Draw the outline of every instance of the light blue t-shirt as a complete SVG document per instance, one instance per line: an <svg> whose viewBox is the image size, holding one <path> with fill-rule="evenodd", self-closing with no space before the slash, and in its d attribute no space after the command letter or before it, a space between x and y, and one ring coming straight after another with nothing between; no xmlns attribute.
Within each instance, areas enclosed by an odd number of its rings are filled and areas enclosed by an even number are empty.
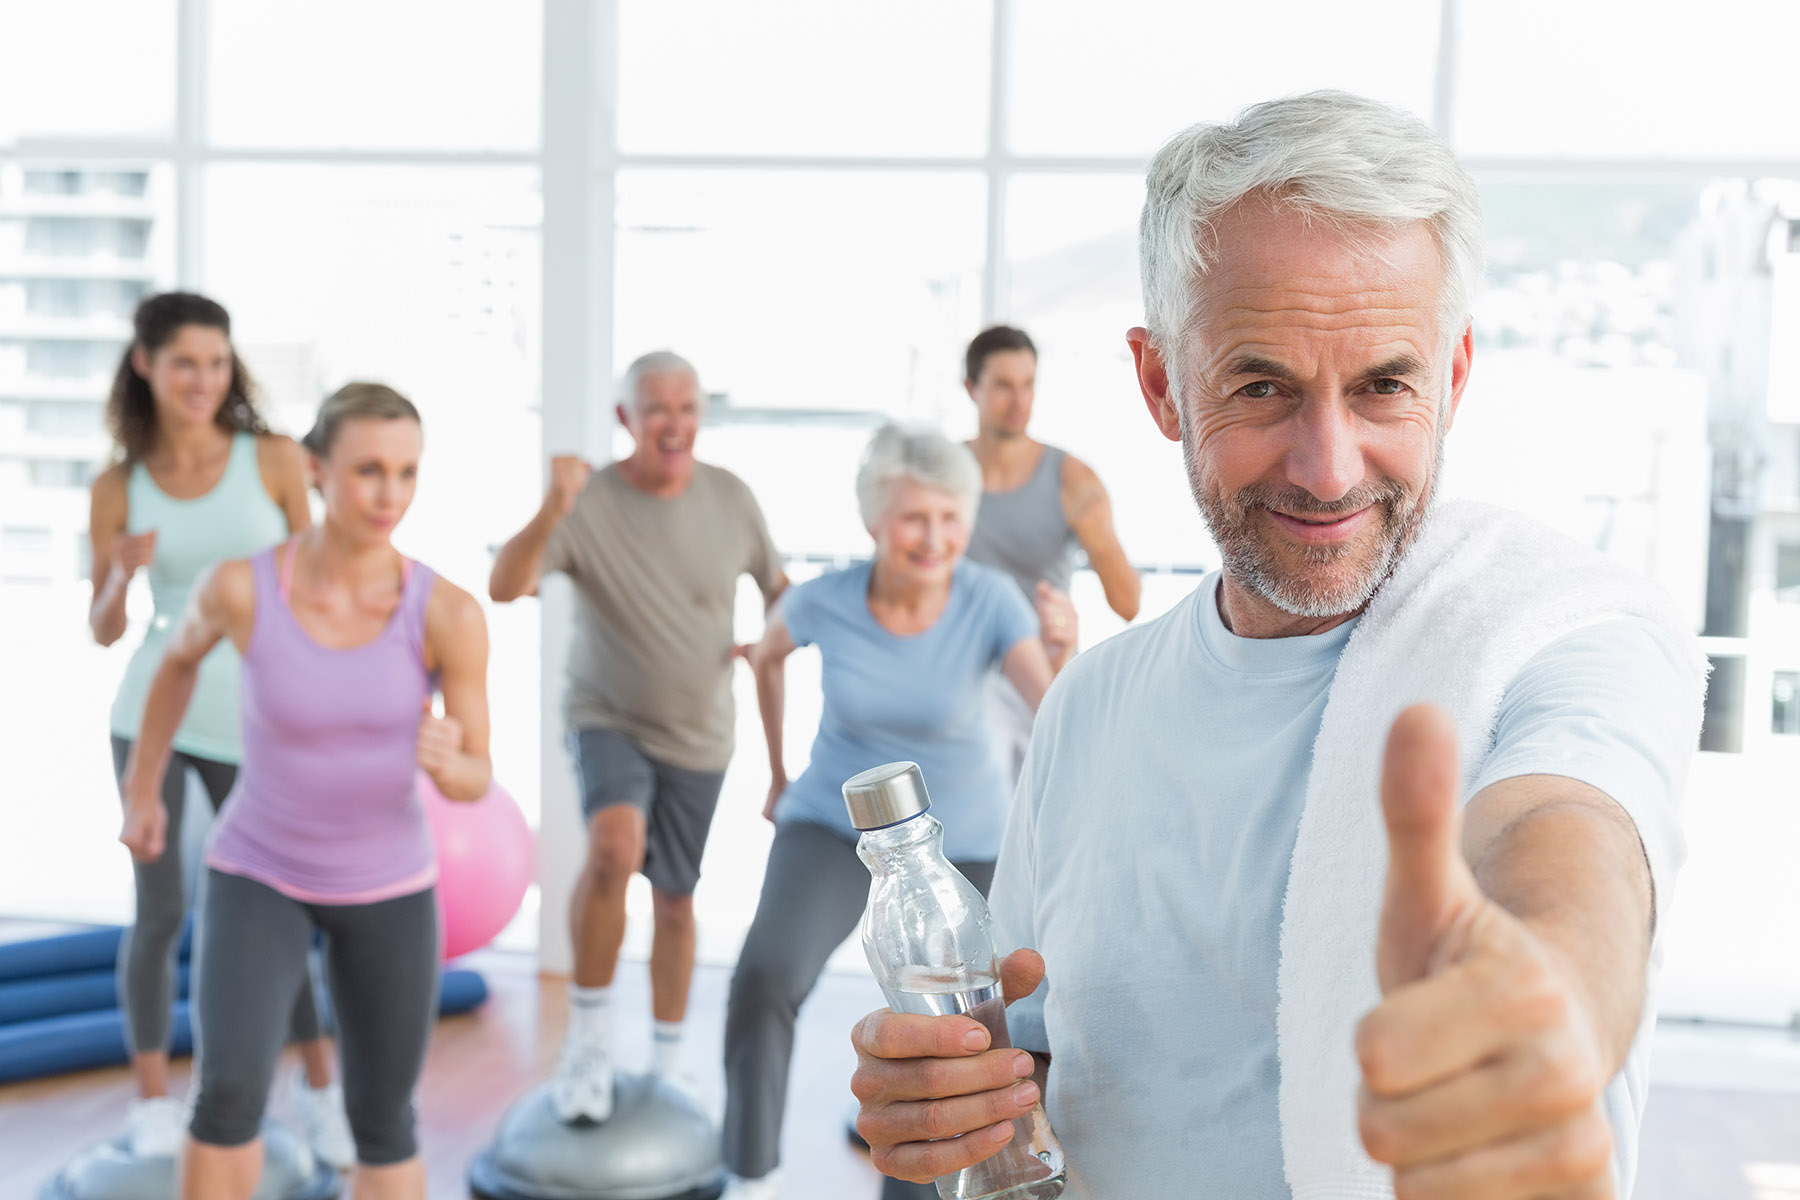
<svg viewBox="0 0 1800 1200"><path fill-rule="evenodd" d="M878 624L867 604L872 565L864 563L793 586L780 598L779 612L797 646L818 645L822 659L823 709L808 768L785 790L776 810L777 823L810 820L855 840L841 791L842 782L862 771L891 761L912 760L920 765L932 802L932 813L945 827L945 855L956 861L992 861L997 854L1006 820L1009 793L983 718L988 671L1018 643L1037 634L1037 619L1011 579L1000 571L964 560L954 569L947 606L929 630L902 637Z"/></svg>
<svg viewBox="0 0 1800 1200"><path fill-rule="evenodd" d="M1276 986L1282 906L1315 744L1337 664L1356 622L1310 637L1247 640L1229 633L1218 614L1216 572L1169 614L1096 645L1063 671L1040 712L1001 856L992 901L1002 947L1034 946L1047 961L1047 984L1008 1010L1013 1043L1051 1054L1048 1111L1071 1164L1068 1200L1114 1200L1122 1196L1195 1200L1286 1197L1277 1102ZM1620 618L1565 636L1532 659L1509 686L1499 711L1495 742L1473 790L1522 774L1557 774L1584 781L1618 800L1643 830L1656 886L1669 887L1681 854L1676 805L1692 752L1691 697L1681 649L1656 625ZM1643 1031L1608 1095L1622 1180L1633 1175L1649 1043Z"/></svg>

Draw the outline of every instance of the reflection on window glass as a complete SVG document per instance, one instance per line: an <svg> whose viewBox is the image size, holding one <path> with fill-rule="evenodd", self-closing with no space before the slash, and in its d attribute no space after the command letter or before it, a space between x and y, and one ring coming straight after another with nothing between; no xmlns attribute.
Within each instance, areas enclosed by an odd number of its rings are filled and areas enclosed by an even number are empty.
<svg viewBox="0 0 1800 1200"><path fill-rule="evenodd" d="M1473 313L1476 350L1470 382L1448 447L1449 489L1518 507L1623 560L1665 586L1698 628L1719 605L1714 593L1735 575L1717 561L1723 545L1709 516L1717 476L1708 442L1718 385L1702 364L1716 313L1730 308L1705 283L1696 249L1729 228L1730 218L1707 206L1704 181L1558 179L1484 176L1479 180L1489 239L1489 272Z"/></svg>
<svg viewBox="0 0 1800 1200"><path fill-rule="evenodd" d="M1800 124L1793 120L1794 47L1800 43L1800 8L1786 0L1711 0L1703 5L1669 5L1651 9L1630 0L1514 0L1508 3L1467 3L1459 6L1460 38L1453 126L1455 144L1464 154L1538 157L1792 157L1800 154Z"/></svg>
<svg viewBox="0 0 1800 1200"><path fill-rule="evenodd" d="M1026 0L1011 7L1012 47L1008 150L1023 154L1147 155L1170 136L1194 122L1225 120L1250 103L1320 88L1338 88L1394 103L1429 119L1435 78L1440 0L1391 0L1381 6L1381 19L1371 19L1367 6L1314 0L1268 5L1170 4L1163 0L1120 0L1101 6L1081 0Z"/></svg>
<svg viewBox="0 0 1800 1200"><path fill-rule="evenodd" d="M542 23L539 0L317 0L299 5L267 0L235 0L210 6L210 140L225 146L527 150L539 145Z"/></svg>
<svg viewBox="0 0 1800 1200"><path fill-rule="evenodd" d="M1602 181L1483 178L1479 184L1488 234L1489 273L1478 303L1475 331L1482 350L1531 350L1552 354L1564 361L1589 366L1673 366L1676 360L1677 239L1699 221L1702 184L1648 180Z"/></svg>
<svg viewBox="0 0 1800 1200"><path fill-rule="evenodd" d="M1772 732L1779 735L1800 735L1800 671L1778 671L1774 673L1772 693Z"/></svg>
<svg viewBox="0 0 1800 1200"><path fill-rule="evenodd" d="M847 4L832 0L785 0L778 4L746 4L733 0L626 0L620 15L619 145L626 151L649 153L927 155L974 155L986 148L992 14L986 0L917 0L904 4Z"/></svg>
<svg viewBox="0 0 1800 1200"><path fill-rule="evenodd" d="M1783 603L1800 605L1800 541L1781 541L1776 548L1775 582L1776 599Z"/></svg>
<svg viewBox="0 0 1800 1200"><path fill-rule="evenodd" d="M63 137L102 138L161 138L173 135L175 100L176 0L57 0L56 4L27 0L0 0L0 148L19 139Z"/></svg>
<svg viewBox="0 0 1800 1200"><path fill-rule="evenodd" d="M5 678L55 680L53 688L0 687L0 728L32 731L6 743L15 796L60 798L34 809L32 838L0 839L0 913L120 920L130 912L130 871L116 853L117 803L106 746L107 713L130 646L105 651L94 645L85 620L89 596L88 487L112 451L103 420L104 401L131 329L130 315L141 294L173 284L173 178L167 167L35 161L0 163L0 448L0 514L0 660ZM141 631L147 594L132 595L131 611ZM34 8L91 17L94 5Z"/></svg>

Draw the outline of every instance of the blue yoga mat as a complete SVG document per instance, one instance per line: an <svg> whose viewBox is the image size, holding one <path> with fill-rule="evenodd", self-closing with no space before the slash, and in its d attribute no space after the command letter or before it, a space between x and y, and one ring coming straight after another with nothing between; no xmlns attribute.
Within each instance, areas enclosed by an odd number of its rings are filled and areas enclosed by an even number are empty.
<svg viewBox="0 0 1800 1200"><path fill-rule="evenodd" d="M122 1014L116 1009L46 1018L0 1027L0 1084L48 1075L121 1064L127 1060ZM192 1032L189 1005L185 1001L174 1006L171 1053L177 1055L192 1053Z"/></svg>
<svg viewBox="0 0 1800 1200"><path fill-rule="evenodd" d="M57 1016L67 1016L117 1009L117 974L109 968L0 983L0 1027ZM184 963L176 971L176 1000L184 999L188 996L189 968Z"/></svg>
<svg viewBox="0 0 1800 1200"><path fill-rule="evenodd" d="M40 1076L121 1064L127 1060L121 1015L116 1009L52 1017L0 1026L0 1083L8 1083ZM439 1015L453 1015L478 1007L488 996L484 979L477 973L469 970L444 970L440 982ZM192 1030L189 1005L185 1002L175 1005L171 1052L178 1055L192 1052Z"/></svg>
<svg viewBox="0 0 1800 1200"><path fill-rule="evenodd" d="M125 931L122 927L110 926L46 938L0 943L0 983L55 975L115 969L120 941ZM177 952L179 961L186 962L190 954L191 920L184 930Z"/></svg>

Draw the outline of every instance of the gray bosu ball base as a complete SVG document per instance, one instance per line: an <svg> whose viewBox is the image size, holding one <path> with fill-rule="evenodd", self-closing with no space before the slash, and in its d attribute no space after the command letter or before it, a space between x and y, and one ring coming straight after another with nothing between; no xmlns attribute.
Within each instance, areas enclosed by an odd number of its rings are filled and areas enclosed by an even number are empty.
<svg viewBox="0 0 1800 1200"><path fill-rule="evenodd" d="M170 1200L176 1196L176 1161L173 1157L139 1158L130 1152L126 1137L122 1135L80 1152L39 1194L39 1200ZM339 1173L316 1159L302 1141L281 1127L272 1123L263 1126L264 1169L253 1200L336 1200L343 1190Z"/></svg>
<svg viewBox="0 0 1800 1200"><path fill-rule="evenodd" d="M620 1074L615 1078L614 1113L605 1123L566 1125L555 1117L547 1083L523 1095L503 1117L494 1144L472 1163L469 1174L471 1191L487 1200L716 1200L725 1186L717 1129L694 1102L657 1076Z"/></svg>

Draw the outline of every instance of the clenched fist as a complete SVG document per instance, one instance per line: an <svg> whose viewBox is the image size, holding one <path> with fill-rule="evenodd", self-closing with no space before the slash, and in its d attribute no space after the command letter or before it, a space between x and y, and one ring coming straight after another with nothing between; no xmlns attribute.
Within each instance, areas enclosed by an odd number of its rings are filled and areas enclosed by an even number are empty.
<svg viewBox="0 0 1800 1200"><path fill-rule="evenodd" d="M433 712L433 698L429 696L425 699L417 741L416 756L418 764L443 791L450 791L445 775L456 763L462 752L464 736L463 727L457 719L451 716L437 717Z"/></svg>
<svg viewBox="0 0 1800 1200"><path fill-rule="evenodd" d="M552 457L550 465L550 480L544 506L560 518L568 515L592 475L592 466L578 455L559 455Z"/></svg>
<svg viewBox="0 0 1800 1200"><path fill-rule="evenodd" d="M112 540L110 550L113 568L123 572L127 581L140 569L153 562L157 536L155 529L140 534L118 533Z"/></svg>
<svg viewBox="0 0 1800 1200"><path fill-rule="evenodd" d="M168 820L167 810L159 799L145 802L129 802L126 808L119 841L129 849L133 858L141 863L152 863L160 859L164 851Z"/></svg>
<svg viewBox="0 0 1800 1200"><path fill-rule="evenodd" d="M1040 638L1052 663L1059 663L1074 650L1078 640L1078 623L1075 609L1068 594L1044 581L1039 581L1035 590L1034 605L1040 624Z"/></svg>

